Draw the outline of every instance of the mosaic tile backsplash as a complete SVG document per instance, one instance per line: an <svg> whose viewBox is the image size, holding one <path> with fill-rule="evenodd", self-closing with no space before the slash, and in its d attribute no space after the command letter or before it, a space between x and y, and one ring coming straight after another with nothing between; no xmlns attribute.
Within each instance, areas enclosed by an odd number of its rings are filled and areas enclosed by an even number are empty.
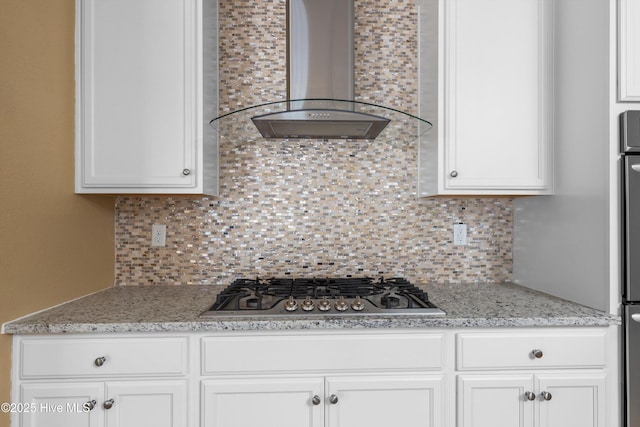
<svg viewBox="0 0 640 427"><path fill-rule="evenodd" d="M511 281L512 266L512 200L507 198L445 198L423 199L417 197L417 145L409 143L382 143L345 140L267 140L245 144L239 134L237 140L220 142L220 188L219 197L118 197L116 201L116 285L181 284L227 285L237 277L307 276L402 276L416 283ZM220 3L220 112L283 98L286 92L285 0L242 0ZM417 8L412 0L355 0L356 29L356 100L382 103L409 112L417 111ZM166 247L151 247L151 224L167 224ZM453 246L453 223L464 222L468 227L468 246Z"/></svg>

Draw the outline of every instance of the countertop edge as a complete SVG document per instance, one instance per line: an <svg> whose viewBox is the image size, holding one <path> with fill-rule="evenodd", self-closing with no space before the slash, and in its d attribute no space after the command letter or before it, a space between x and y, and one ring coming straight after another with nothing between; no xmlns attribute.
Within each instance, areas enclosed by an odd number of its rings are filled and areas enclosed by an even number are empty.
<svg viewBox="0 0 640 427"><path fill-rule="evenodd" d="M219 321L127 323L69 324L60 323L52 324L14 324L8 323L3 325L3 334L71 334L92 333L169 332L181 333L192 332L294 330L361 328L372 329L383 328L387 329L404 328L465 328L520 327L604 327L622 325L620 316L609 315L598 317L518 318L448 318L410 319L392 318L361 319L293 320L225 320Z"/></svg>

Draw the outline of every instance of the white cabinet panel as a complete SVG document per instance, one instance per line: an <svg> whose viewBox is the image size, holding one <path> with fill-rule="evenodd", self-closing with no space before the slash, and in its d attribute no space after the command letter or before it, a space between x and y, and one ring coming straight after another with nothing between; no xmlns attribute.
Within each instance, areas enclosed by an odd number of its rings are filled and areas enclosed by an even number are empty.
<svg viewBox="0 0 640 427"><path fill-rule="evenodd" d="M606 427L605 408L605 374L577 375L548 374L550 375L536 375L536 388L539 392L538 418L540 427Z"/></svg>
<svg viewBox="0 0 640 427"><path fill-rule="evenodd" d="M106 410L107 427L138 427L142 426L165 427L176 427L187 426L187 380L177 380L175 381L153 381L109 382L106 386L105 402L112 401L112 406Z"/></svg>
<svg viewBox="0 0 640 427"><path fill-rule="evenodd" d="M257 335L253 336L246 334L203 338L203 375L210 375L220 373L243 372L263 373L272 372L314 372L334 370L345 371L357 371L383 369L403 370L440 369L443 363L443 334L398 333L396 334L364 334L342 335L329 334L299 335ZM247 365L245 360L237 357L238 354L259 354L260 358L253 364Z"/></svg>
<svg viewBox="0 0 640 427"><path fill-rule="evenodd" d="M98 406L103 401L103 383L29 383L21 385L20 392L21 397L19 402L30 409L21 411L21 426L26 427L97 427L102 426L102 418Z"/></svg>
<svg viewBox="0 0 640 427"><path fill-rule="evenodd" d="M619 97L620 101L629 101L640 102L640 0L619 0Z"/></svg>
<svg viewBox="0 0 640 427"><path fill-rule="evenodd" d="M143 340L135 338L26 338L21 341L21 351L22 361L20 374L22 378L69 378L98 376L103 377L122 375L144 376L155 375L185 375L187 368L187 337L150 337Z"/></svg>
<svg viewBox="0 0 640 427"><path fill-rule="evenodd" d="M437 126L434 131L423 135L420 148L420 195L428 196L440 194L485 195L550 194L552 190L552 2L548 0L439 0L440 26L439 80L437 95L439 99ZM428 50L430 41L421 39L424 49ZM437 163L427 158L438 156ZM422 90L432 96L431 91Z"/></svg>
<svg viewBox="0 0 640 427"><path fill-rule="evenodd" d="M528 400L524 394L531 392L532 382L530 375L485 375L481 376L473 375L460 375L458 379L458 427L533 427L533 419L534 409L533 402Z"/></svg>
<svg viewBox="0 0 640 427"><path fill-rule="evenodd" d="M322 378L257 379L235 379L204 380L202 390L203 426L216 427L324 427L324 383ZM313 400L314 396L318 396L317 405Z"/></svg>
<svg viewBox="0 0 640 427"><path fill-rule="evenodd" d="M388 377L371 376L327 379L326 395L330 397L327 405L329 426L334 427L386 427L391 426L414 427L438 427L443 425L443 381L441 377L421 376L392 376Z"/></svg>
<svg viewBox="0 0 640 427"><path fill-rule="evenodd" d="M458 370L481 369L531 369L554 368L603 368L606 364L606 338L604 332L563 332L547 331L543 333L462 333L457 335L457 346L459 350L457 364Z"/></svg>
<svg viewBox="0 0 640 427"><path fill-rule="evenodd" d="M213 141L203 139L203 0L76 0L76 189L78 193L200 193L205 191L204 178L217 180L217 171L204 171L205 165L216 170L218 165L203 156L218 156ZM206 25L217 25L215 14ZM208 46L211 52L218 51Z"/></svg>

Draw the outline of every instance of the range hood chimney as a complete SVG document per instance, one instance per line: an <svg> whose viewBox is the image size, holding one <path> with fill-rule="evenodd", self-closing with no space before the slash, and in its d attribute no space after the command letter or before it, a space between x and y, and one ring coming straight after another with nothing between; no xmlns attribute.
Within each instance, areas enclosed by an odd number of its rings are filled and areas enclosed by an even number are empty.
<svg viewBox="0 0 640 427"><path fill-rule="evenodd" d="M353 0L288 0L288 100L287 111L276 112L252 117L252 120L264 138L320 138L375 139L391 120L376 115L354 111L354 13Z"/></svg>

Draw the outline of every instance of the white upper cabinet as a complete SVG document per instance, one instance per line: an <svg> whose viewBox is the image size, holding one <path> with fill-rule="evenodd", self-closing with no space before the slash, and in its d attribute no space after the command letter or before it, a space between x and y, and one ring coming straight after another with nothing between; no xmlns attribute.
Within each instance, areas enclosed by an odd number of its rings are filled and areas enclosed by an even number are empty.
<svg viewBox="0 0 640 427"><path fill-rule="evenodd" d="M437 89L421 88L421 102L434 103L429 97L437 97L437 108L421 105L421 113L430 118L437 113L436 126L422 138L420 150L420 196L444 194L457 195L489 195L550 194L552 190L552 14L550 0L439 0L438 9L439 21L437 67L429 64L433 42L421 33L421 85L437 85ZM421 23L422 29L429 23ZM432 77L437 72L437 80Z"/></svg>
<svg viewBox="0 0 640 427"><path fill-rule="evenodd" d="M640 102L640 0L619 0L619 101L629 101Z"/></svg>
<svg viewBox="0 0 640 427"><path fill-rule="evenodd" d="M208 121L203 112L203 13L201 0L77 0L76 63L76 193L216 193L217 173L215 135L207 130ZM209 24L216 25L215 17Z"/></svg>

